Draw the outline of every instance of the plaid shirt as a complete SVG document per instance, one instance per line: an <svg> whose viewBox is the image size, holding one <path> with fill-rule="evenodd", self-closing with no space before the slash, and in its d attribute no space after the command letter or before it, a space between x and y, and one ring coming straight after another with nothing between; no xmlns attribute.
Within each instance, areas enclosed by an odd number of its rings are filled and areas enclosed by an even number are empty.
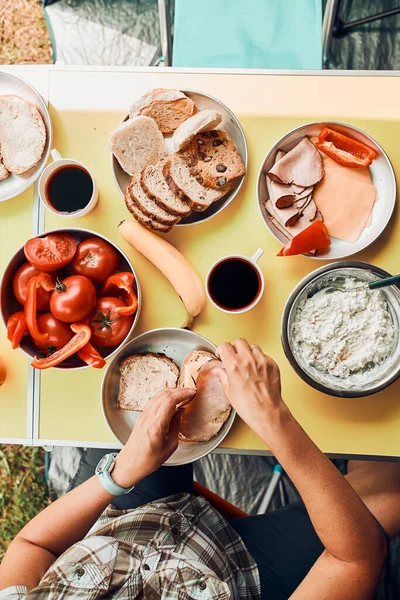
<svg viewBox="0 0 400 600"><path fill-rule="evenodd" d="M259 600L261 596L259 576L256 564L239 536L223 517L204 499L185 494L180 494L127 511L119 511L109 506L83 540L75 544L56 560L46 573L37 587L31 590L23 586L14 586L0 592L0 600L30 600L79 599L94 600L100 598L127 600L141 599L152 600L223 600L234 599Z"/></svg>

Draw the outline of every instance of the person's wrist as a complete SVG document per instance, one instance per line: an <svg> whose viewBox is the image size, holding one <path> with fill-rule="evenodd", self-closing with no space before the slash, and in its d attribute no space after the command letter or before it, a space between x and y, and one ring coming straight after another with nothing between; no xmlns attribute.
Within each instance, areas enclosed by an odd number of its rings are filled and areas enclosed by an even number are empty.
<svg viewBox="0 0 400 600"><path fill-rule="evenodd" d="M139 482L143 477L137 474L134 467L132 464L128 464L128 462L123 455L121 455L122 450L116 458L114 467L111 473L111 477L116 484L122 487L127 488L131 487Z"/></svg>
<svg viewBox="0 0 400 600"><path fill-rule="evenodd" d="M257 420L256 420L254 429L258 436L269 446L269 439L277 432L282 430L287 424L291 418L293 418L288 408L282 399L280 402L264 410L262 414L259 415Z"/></svg>

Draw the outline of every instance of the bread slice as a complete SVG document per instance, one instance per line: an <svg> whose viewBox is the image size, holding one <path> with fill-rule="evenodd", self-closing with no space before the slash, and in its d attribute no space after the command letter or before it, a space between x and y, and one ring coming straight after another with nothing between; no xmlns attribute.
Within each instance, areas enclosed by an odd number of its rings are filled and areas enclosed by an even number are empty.
<svg viewBox="0 0 400 600"><path fill-rule="evenodd" d="M232 182L234 182L245 173L245 166L232 141L223 130L214 130L197 134L186 148L181 154L187 161L192 175L196 176L202 185L216 189L219 189Z"/></svg>
<svg viewBox="0 0 400 600"><path fill-rule="evenodd" d="M163 172L166 182L175 195L181 194L186 197L191 201L193 210L199 212L206 210L213 203L221 198L231 190L229 184L218 190L208 188L199 183L195 177L190 174L190 169L186 161L178 154L173 154L168 157L164 163Z"/></svg>
<svg viewBox="0 0 400 600"><path fill-rule="evenodd" d="M168 154L164 138L155 121L149 117L143 116L139 116L127 120L116 128L112 133L109 142L109 148L116 158L124 171L130 175L140 172L148 165L154 165Z"/></svg>
<svg viewBox="0 0 400 600"><path fill-rule="evenodd" d="M196 350L189 353L185 358L182 364L177 386L180 387L195 387L198 373L204 364L210 360L215 360L215 355L209 352L200 350Z"/></svg>
<svg viewBox="0 0 400 600"><path fill-rule="evenodd" d="M207 109L208 110L203 110L197 113L182 123L175 131L172 138L173 148L175 152L183 150L194 137L198 133L215 129L222 121L223 115L218 111Z"/></svg>
<svg viewBox="0 0 400 600"><path fill-rule="evenodd" d="M165 233L171 230L173 224L164 224L159 222L153 218L145 214L141 209L134 201L131 196L129 185L125 191L124 197L126 206L130 212L140 224L156 232L160 232Z"/></svg>
<svg viewBox="0 0 400 600"><path fill-rule="evenodd" d="M192 204L188 198L183 194L175 194L168 184L163 174L164 161L160 161L157 165L147 167L142 171L141 180L141 186L150 198L154 199L156 203L160 205L166 211L181 218L189 215L192 211Z"/></svg>
<svg viewBox="0 0 400 600"><path fill-rule="evenodd" d="M2 161L1 156L0 159L0 181L2 181L8 178L9 174Z"/></svg>
<svg viewBox="0 0 400 600"><path fill-rule="evenodd" d="M139 115L147 116L153 118L157 123L162 133L166 134L173 133L183 122L197 112L196 104L182 92L178 90L158 88L148 92L132 105L129 112L129 116L132 117Z"/></svg>
<svg viewBox="0 0 400 600"><path fill-rule="evenodd" d="M140 182L141 176L140 174L133 175L125 193L127 196L126 203L129 209L130 204L132 203L138 207L144 214L161 224L166 225L171 227L179 221L179 217L172 215L166 211L152 198L148 196L141 186Z"/></svg>
<svg viewBox="0 0 400 600"><path fill-rule="evenodd" d="M117 404L120 409L142 412L146 407L151 398L166 387L176 387L176 383L179 375L179 370L176 364L169 358L162 354L147 352L147 353L131 355L122 360L120 364L120 383Z"/></svg>
<svg viewBox="0 0 400 600"><path fill-rule="evenodd" d="M46 128L42 117L38 109L34 105L23 98L15 95L1 95L0 100L0 144L2 160L7 171L16 174L21 174L29 170L41 159L46 143Z"/></svg>

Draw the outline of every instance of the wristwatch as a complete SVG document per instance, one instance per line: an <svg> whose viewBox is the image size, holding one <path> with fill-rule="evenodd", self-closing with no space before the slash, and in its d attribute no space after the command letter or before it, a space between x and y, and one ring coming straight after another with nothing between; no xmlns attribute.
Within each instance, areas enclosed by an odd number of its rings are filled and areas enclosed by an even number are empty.
<svg viewBox="0 0 400 600"><path fill-rule="evenodd" d="M99 477L100 482L107 492L113 495L117 496L128 493L135 487L134 485L128 488L120 486L114 482L112 478L111 473L115 465L117 453L110 453L103 456L100 460L96 468L95 473Z"/></svg>

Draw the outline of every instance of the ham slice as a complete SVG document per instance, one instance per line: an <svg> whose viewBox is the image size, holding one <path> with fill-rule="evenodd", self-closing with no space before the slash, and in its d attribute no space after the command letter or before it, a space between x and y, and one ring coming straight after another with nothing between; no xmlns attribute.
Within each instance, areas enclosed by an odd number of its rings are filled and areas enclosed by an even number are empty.
<svg viewBox="0 0 400 600"><path fill-rule="evenodd" d="M352 169L331 167L326 169L324 179L315 187L314 194L315 203L323 216L324 222L330 235L342 240L353 243L357 241L370 220L372 209L376 199L376 189L374 185L365 181L366 174L354 176ZM343 170L352 172L352 177L343 174ZM359 170L355 168L354 173Z"/></svg>
<svg viewBox="0 0 400 600"><path fill-rule="evenodd" d="M210 360L203 365L197 375L197 393L191 402L185 407L180 424L180 432L187 442L204 442L209 440L219 432L222 426L228 418L231 410L231 406L223 391L222 385L218 377L213 371L217 368L221 368L222 364L217 360Z"/></svg>
<svg viewBox="0 0 400 600"><path fill-rule="evenodd" d="M280 219L277 213L278 210L269 199L265 204L272 221L275 225L288 239L292 239L296 235L308 227L314 219L321 220L321 216L318 213L317 207L313 199L311 197L308 204L304 209L300 218L291 225L285 226ZM279 221L279 227L277 224ZM284 209L285 212L287 209Z"/></svg>
<svg viewBox="0 0 400 600"><path fill-rule="evenodd" d="M266 181L269 197L275 208L274 212L276 216L282 224L282 225L287 226L291 225L300 217L298 209L294 204L294 196L292 197L293 199L292 203L286 208L281 208L276 199L274 185L287 188L289 186L283 186L280 184L274 184L266 175Z"/></svg>
<svg viewBox="0 0 400 600"><path fill-rule="evenodd" d="M268 175L274 181L285 184L295 184L298 186L307 187L312 186L321 180L324 174L323 160L319 151L308 138L304 138L289 152L274 164Z"/></svg>

